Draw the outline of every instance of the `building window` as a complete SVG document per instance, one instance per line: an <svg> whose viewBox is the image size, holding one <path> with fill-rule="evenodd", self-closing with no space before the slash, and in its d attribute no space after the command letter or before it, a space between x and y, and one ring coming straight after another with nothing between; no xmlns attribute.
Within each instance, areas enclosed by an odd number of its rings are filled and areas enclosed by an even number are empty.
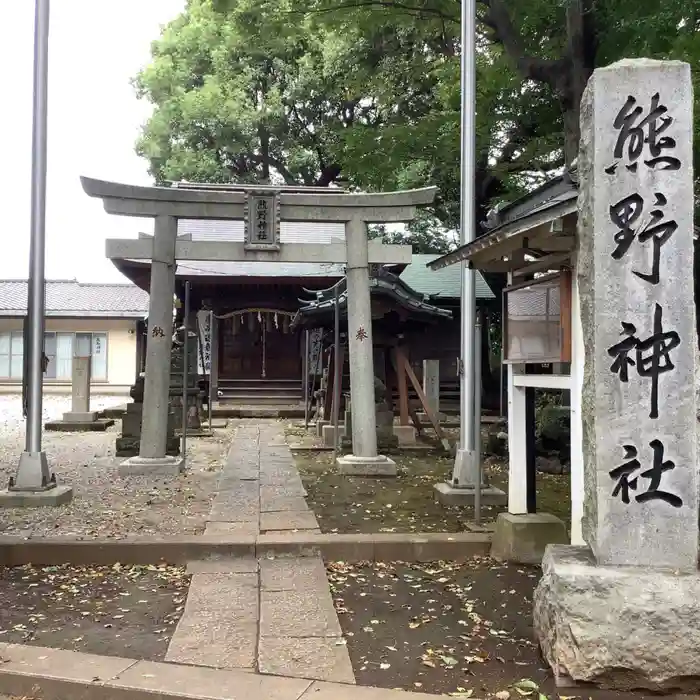
<svg viewBox="0 0 700 700"><path fill-rule="evenodd" d="M0 333L0 378L21 380L23 373L23 333L19 331Z"/></svg>
<svg viewBox="0 0 700 700"><path fill-rule="evenodd" d="M72 381L72 359L74 355L85 356L92 355L91 368L93 381L107 381L107 333L58 333L50 332L45 334L44 351L49 361L44 377L50 379ZM21 331L0 333L0 379L22 380L23 372L23 335Z"/></svg>

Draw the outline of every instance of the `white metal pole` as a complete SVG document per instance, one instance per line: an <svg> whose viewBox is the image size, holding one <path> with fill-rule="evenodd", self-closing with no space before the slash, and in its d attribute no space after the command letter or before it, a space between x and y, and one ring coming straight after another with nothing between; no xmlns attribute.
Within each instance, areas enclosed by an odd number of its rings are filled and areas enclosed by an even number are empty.
<svg viewBox="0 0 700 700"><path fill-rule="evenodd" d="M475 0L462 0L461 9L461 178L460 201L460 239L462 246L474 240L476 219L475 214L475 119L476 97L475 89L476 75L475 31L476 25ZM453 474L453 485L458 487L473 486L476 477L478 456L475 452L475 391L474 352L476 311L475 306L475 283L474 272L464 261L462 265L461 314L460 410L460 444Z"/></svg>
<svg viewBox="0 0 700 700"><path fill-rule="evenodd" d="M340 283L337 283L334 292L334 309L335 313L334 320L334 375L332 404L332 421L334 428L334 459L338 457L339 447L339 415L341 395L342 371L339 360L340 354L340 326L339 293Z"/></svg>
<svg viewBox="0 0 700 700"><path fill-rule="evenodd" d="M47 154L48 59L50 0L37 0L35 8L33 122L32 149L30 261L28 298L31 303L29 311L30 325L29 333L31 353L28 370L28 413L26 435L26 451L30 453L40 453L42 444L42 398L43 382L42 359L44 345L45 309L45 223L46 200Z"/></svg>
<svg viewBox="0 0 700 700"><path fill-rule="evenodd" d="M184 307L184 315L183 324L184 332L182 352L183 354L183 365L182 378L183 382L182 395L182 403L181 448L182 458L186 459L188 423L188 385L190 373L189 370L189 325L190 303L190 283L188 280L185 284Z"/></svg>
<svg viewBox="0 0 700 700"><path fill-rule="evenodd" d="M481 519L482 485L481 452L481 426L480 422L481 410L481 371L482 349L481 345L482 339L481 335L484 331L483 324L483 316L481 310L477 310L474 340L474 350L473 354L474 360L473 366L474 382L474 405L475 425L474 448L476 455L476 480L474 486L474 522L478 525Z"/></svg>

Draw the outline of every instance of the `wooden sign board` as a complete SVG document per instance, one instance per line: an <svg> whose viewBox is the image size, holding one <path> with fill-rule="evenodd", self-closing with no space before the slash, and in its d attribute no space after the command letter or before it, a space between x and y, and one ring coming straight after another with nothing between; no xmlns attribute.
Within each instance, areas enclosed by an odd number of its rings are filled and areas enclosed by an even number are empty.
<svg viewBox="0 0 700 700"><path fill-rule="evenodd" d="M546 276L507 288L503 291L503 349L505 362L529 364L536 363L567 363L571 361L571 274L568 270L555 274Z"/></svg>

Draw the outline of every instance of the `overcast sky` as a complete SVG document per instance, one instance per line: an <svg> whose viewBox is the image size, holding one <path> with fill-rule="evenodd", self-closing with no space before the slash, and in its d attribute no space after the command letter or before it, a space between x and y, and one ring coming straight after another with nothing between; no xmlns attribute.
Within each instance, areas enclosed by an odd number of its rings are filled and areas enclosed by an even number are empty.
<svg viewBox="0 0 700 700"><path fill-rule="evenodd" d="M147 165L133 152L140 125L148 118L149 106L138 102L129 81L149 59L150 42L158 37L160 28L184 8L185 0L120 0L114 3L97 0L52 0L49 60L49 108L46 252L46 278L88 281L126 281L104 257L104 240L109 237L136 237L139 231L153 230L147 221L106 215L99 200L89 199L82 191L79 180L80 174L133 184L149 184ZM0 278L26 278L29 267L32 71L34 0L4 2L0 27L0 65L4 66L0 110L0 196L3 213L0 222L2 249L0 256Z"/></svg>

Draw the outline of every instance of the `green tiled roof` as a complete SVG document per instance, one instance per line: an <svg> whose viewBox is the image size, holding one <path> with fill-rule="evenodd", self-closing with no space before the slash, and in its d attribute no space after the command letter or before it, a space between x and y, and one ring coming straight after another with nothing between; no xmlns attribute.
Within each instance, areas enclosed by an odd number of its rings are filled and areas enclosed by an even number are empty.
<svg viewBox="0 0 700 700"><path fill-rule="evenodd" d="M417 292L439 298L459 298L461 293L461 265L452 265L436 271L429 270L425 265L441 256L433 254L413 254L412 262L400 275L400 279ZM479 271L476 271L476 295L477 299L487 300L494 299L495 296Z"/></svg>

